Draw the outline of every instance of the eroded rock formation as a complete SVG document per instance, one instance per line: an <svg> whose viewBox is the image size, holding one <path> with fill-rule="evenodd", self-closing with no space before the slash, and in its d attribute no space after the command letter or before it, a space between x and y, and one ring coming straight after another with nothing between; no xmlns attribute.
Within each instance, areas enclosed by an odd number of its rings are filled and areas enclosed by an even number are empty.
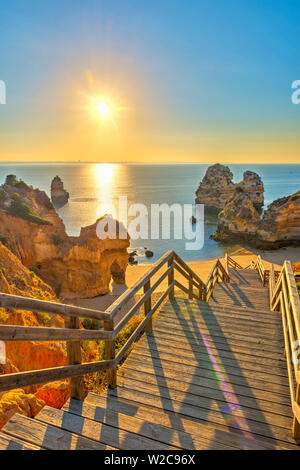
<svg viewBox="0 0 300 470"><path fill-rule="evenodd" d="M54 367L67 364L65 343L28 341L26 342L6 342L6 363L0 365L0 374ZM35 273L29 270L0 242L0 291L8 294L31 297L54 302L58 301L52 289L39 278ZM25 389L13 390L0 396L0 429L15 412L23 413L29 416L35 416L46 403L50 405L55 403L61 404L69 395L69 387L67 382L56 383L55 390L51 396L42 390L49 385L30 387ZM50 315L16 309L8 309L0 308L0 323L12 325L57 327L64 327L63 317L59 315Z"/></svg>
<svg viewBox="0 0 300 470"><path fill-rule="evenodd" d="M246 171L243 176L243 180L237 184L233 184L233 175L229 168L229 167L219 164L214 165L209 167L196 193L196 203L201 204L205 204L205 211L217 214L224 208L227 202L234 194L235 188L241 188L247 193L252 201L255 208L260 212L264 204L264 188L261 178L255 173L250 171Z"/></svg>
<svg viewBox="0 0 300 470"><path fill-rule="evenodd" d="M51 199L55 207L59 208L64 206L64 205L68 203L69 197L69 193L64 189L64 185L60 177L56 176L52 181L51 186Z"/></svg>
<svg viewBox="0 0 300 470"><path fill-rule="evenodd" d="M69 237L66 232L64 224L57 213L46 193L28 186L11 175L4 185L0 187L0 239L21 261L25 266L34 268L40 277L54 288L56 294L66 299L75 298L88 298L107 293L111 278L118 283L124 283L128 259L129 235L125 240L118 237L118 230L116 239L98 239L96 232L97 222L90 226L82 228L79 237Z"/></svg>
<svg viewBox="0 0 300 470"><path fill-rule="evenodd" d="M274 249L289 245L300 246L300 191L290 196L278 199L269 205L261 218L253 203L249 194L245 192L240 188L238 188L218 216L218 226L217 233L212 238L219 241L226 242L238 241L243 240L253 246L263 249Z"/></svg>

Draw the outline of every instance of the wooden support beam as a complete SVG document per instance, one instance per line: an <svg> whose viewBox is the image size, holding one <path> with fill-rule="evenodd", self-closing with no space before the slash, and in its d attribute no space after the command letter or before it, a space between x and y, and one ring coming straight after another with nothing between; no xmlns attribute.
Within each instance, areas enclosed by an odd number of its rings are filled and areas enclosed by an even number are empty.
<svg viewBox="0 0 300 470"><path fill-rule="evenodd" d="M105 359L108 360L115 360L115 341L113 338L112 340L106 341L105 344ZM112 367L107 371L108 385L111 388L115 388L117 384L116 364L114 363ZM113 320L109 320L104 322L104 329L107 331L113 332L114 326Z"/></svg>
<svg viewBox="0 0 300 470"><path fill-rule="evenodd" d="M68 365L82 364L82 357L81 350L80 341L67 341L67 349ZM77 399L83 401L85 397L85 392L84 387L83 376L77 376L70 378L70 394L71 398ZM79 317L66 317L65 320L65 327L72 329L79 329Z"/></svg>
<svg viewBox="0 0 300 470"><path fill-rule="evenodd" d="M144 304L144 312L146 318L148 314L151 310L151 294L146 300ZM149 319L148 323L147 323L145 328L145 332L150 333L152 333L152 315ZM144 294L148 294L146 293L151 289L151 285L150 280L144 285Z"/></svg>
<svg viewBox="0 0 300 470"><path fill-rule="evenodd" d="M170 286L174 281L174 267L173 269L168 276L168 286ZM174 288L170 290L169 296L169 300L173 300L174 298ZM174 257L173 256L170 260L169 258L168 265L170 267L172 265L174 261Z"/></svg>

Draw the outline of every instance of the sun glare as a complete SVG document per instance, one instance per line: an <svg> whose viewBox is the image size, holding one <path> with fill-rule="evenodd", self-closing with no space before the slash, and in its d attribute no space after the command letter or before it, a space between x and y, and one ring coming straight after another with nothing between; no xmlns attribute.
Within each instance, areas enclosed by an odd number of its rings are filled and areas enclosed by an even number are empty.
<svg viewBox="0 0 300 470"><path fill-rule="evenodd" d="M104 102L100 102L98 103L97 104L97 110L101 116L102 117L104 117L108 115L109 111L110 110L108 105Z"/></svg>

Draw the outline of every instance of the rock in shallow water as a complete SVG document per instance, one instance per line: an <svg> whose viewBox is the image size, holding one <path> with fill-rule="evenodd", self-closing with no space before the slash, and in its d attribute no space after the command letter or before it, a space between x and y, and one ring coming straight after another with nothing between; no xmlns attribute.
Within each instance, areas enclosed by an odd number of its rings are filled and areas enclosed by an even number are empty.
<svg viewBox="0 0 300 470"><path fill-rule="evenodd" d="M51 199L55 207L59 208L64 206L64 205L68 203L69 197L69 193L64 189L64 185L60 177L56 176L52 181L51 186Z"/></svg>

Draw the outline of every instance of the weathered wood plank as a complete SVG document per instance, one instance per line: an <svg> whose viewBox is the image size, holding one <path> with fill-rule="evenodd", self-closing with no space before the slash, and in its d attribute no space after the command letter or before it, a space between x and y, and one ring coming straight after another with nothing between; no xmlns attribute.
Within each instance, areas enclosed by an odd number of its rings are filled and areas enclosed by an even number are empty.
<svg viewBox="0 0 300 470"><path fill-rule="evenodd" d="M92 318L101 320L105 320L107 317L107 313L96 310L80 307L52 302L45 301L24 297L0 293L0 307L7 309L9 308L26 310L30 311L50 313L57 314L61 314L67 316L71 316L88 318Z"/></svg>
<svg viewBox="0 0 300 470"><path fill-rule="evenodd" d="M173 365L173 364L180 363L186 367L186 365L192 368L192 367L203 370L204 369L212 371L215 375L215 368L212 361L204 359L200 361L180 355L175 355L169 352L150 350L146 348L138 348L136 347L134 351L140 361L143 361L144 357L160 359L161 361L168 362ZM243 376L245 381L249 377L256 378L267 383L275 383L275 384L287 386L287 377L281 376L274 374L266 374L257 370L245 369L241 370L241 368L238 364L234 365L226 365L226 367L222 366L221 360L217 362L222 368L222 373L233 375Z"/></svg>
<svg viewBox="0 0 300 470"><path fill-rule="evenodd" d="M25 442L16 438L13 438L6 434L2 432L0 432L0 450L43 450L41 447L28 443Z"/></svg>
<svg viewBox="0 0 300 470"><path fill-rule="evenodd" d="M292 425L292 417L266 411L262 412L261 408L251 408L241 403L238 403L233 394L228 391L222 390L225 396L222 401L216 398L212 398L199 394L183 392L174 388L169 387L164 378L157 377L157 384L153 384L142 379L139 380L130 378L126 376L118 378L120 387L127 388L133 392L137 391L146 392L151 395L159 397L162 399L166 398L171 400L174 405L175 401L179 406L189 405L218 413L224 418L219 410L227 409L227 413L233 416L237 419L241 418L248 422L252 420L270 426L276 426L290 430ZM196 385L193 390L196 391Z"/></svg>
<svg viewBox="0 0 300 470"><path fill-rule="evenodd" d="M272 450L277 449L284 449L297 450L298 446L289 443L258 435L244 430L241 434L239 430L190 416L188 417L182 414L154 407L144 402L139 402L138 399L133 401L126 398L116 397L110 394L106 396L89 393L85 403L95 406L95 413L101 415L110 409L123 414L132 415L137 418L142 419L148 422L165 426L176 432L183 431L193 436L204 437L212 441L211 449L214 449L214 443L218 442L235 446L239 449L254 449L263 448Z"/></svg>
<svg viewBox="0 0 300 470"><path fill-rule="evenodd" d="M261 398L254 397L250 388L248 388L248 394L239 394L236 388L227 383L227 387L230 391L226 394L218 382L218 387L208 387L191 377L189 382L185 381L180 377L174 378L168 378L167 376L150 373L146 371L136 370L129 367L122 367L119 376L123 378L125 384L127 379L132 380L136 380L159 387L163 386L171 390L175 390L186 394L190 394L219 401L224 401L224 403L232 403L243 408L248 407L256 410L258 409L262 412L266 411L272 413L292 418L293 415L290 403L286 404L281 404L274 401L270 402Z"/></svg>
<svg viewBox="0 0 300 470"><path fill-rule="evenodd" d="M199 438L199 430L195 435L191 434L192 425L187 432L182 424L180 426L172 428L170 426L162 424L153 420L153 415L149 414L145 414L140 417L137 412L133 417L128 412L128 407L122 412L123 408L117 406L119 402L117 402L110 408L111 403L107 403L105 398L98 396L103 399L101 408L98 401L96 406L88 402L81 404L74 400L70 400L62 409L76 415L91 419L98 422L118 427L120 429L134 433L144 437L156 440L168 446L174 446L183 449L209 450L213 447L217 450L222 450L235 449L239 448L237 444L233 442L233 440L229 433L220 442L215 439L217 433L202 433ZM170 418L179 421L175 414Z"/></svg>
<svg viewBox="0 0 300 470"><path fill-rule="evenodd" d="M173 412L191 418L217 424L221 424L228 429L233 428L239 430L247 431L258 435L276 439L285 442L289 442L295 444L295 440L291 437L290 430L277 426L248 419L248 415L245 419L234 418L228 407L223 410L223 415L212 401L210 401L210 406L207 408L184 403L173 400L171 396L166 397L163 390L161 394L149 393L149 391L134 389L129 389L120 385L116 395L115 391L110 392L119 398L149 405L153 408L157 408L161 410Z"/></svg>
<svg viewBox="0 0 300 470"><path fill-rule="evenodd" d="M114 365L114 361L100 361L98 362L88 363L64 366L46 369L31 371L0 375L0 391L6 391L31 385L41 384L61 379L89 374L102 370L106 370Z"/></svg>
<svg viewBox="0 0 300 470"><path fill-rule="evenodd" d="M119 372L121 376L127 369L129 369L146 373L176 380L180 377L181 381L191 385L191 383L209 388L220 389L219 381L217 381L209 374L198 375L194 369L184 368L178 369L169 365L158 361L146 359L146 357L142 364L134 356L127 359ZM223 377L232 387L236 394L261 399L273 403L277 403L285 405L289 407L289 414L291 410L289 394L286 394L279 393L278 388L273 386L272 384L266 384L262 381L247 379L246 381L242 378L237 378L234 376Z"/></svg>
<svg viewBox="0 0 300 470"><path fill-rule="evenodd" d="M90 330L80 329L76 330L68 328L51 328L41 327L9 325L0 325L0 338L4 341L70 341L103 340L110 339L111 333L101 330Z"/></svg>
<svg viewBox="0 0 300 470"><path fill-rule="evenodd" d="M143 436L136 433L131 432L130 429L126 430L121 429L119 425L118 419L115 415L114 425L110 426L99 421L80 415L52 408L45 406L38 415L36 419L48 425L56 426L57 428L65 430L82 437L94 440L108 446L113 446L122 450L170 450L177 448Z"/></svg>
<svg viewBox="0 0 300 470"><path fill-rule="evenodd" d="M36 419L31 419L19 414L15 414L8 423L4 426L3 431L8 435L23 440L26 442L51 450L114 450L115 448L75 434L51 425L42 423Z"/></svg>

